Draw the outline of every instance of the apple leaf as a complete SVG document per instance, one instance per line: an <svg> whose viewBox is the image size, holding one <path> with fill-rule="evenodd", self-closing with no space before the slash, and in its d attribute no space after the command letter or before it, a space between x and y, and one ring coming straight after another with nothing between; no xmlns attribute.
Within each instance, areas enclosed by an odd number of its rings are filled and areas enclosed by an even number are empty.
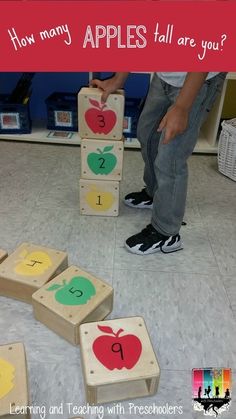
<svg viewBox="0 0 236 419"><path fill-rule="evenodd" d="M91 99L89 99L89 102L95 107L100 109L100 104L97 100Z"/></svg>
<svg viewBox="0 0 236 419"><path fill-rule="evenodd" d="M104 146L103 152L108 152L112 150L114 146L106 146L105 148Z"/></svg>
<svg viewBox="0 0 236 419"><path fill-rule="evenodd" d="M98 326L100 325L97 326L99 330L105 333L111 334L115 334L114 333L111 327L107 326Z"/></svg>
<svg viewBox="0 0 236 419"><path fill-rule="evenodd" d="M47 289L47 291L53 291L58 289L61 288L61 285L57 284L53 284L52 286Z"/></svg>

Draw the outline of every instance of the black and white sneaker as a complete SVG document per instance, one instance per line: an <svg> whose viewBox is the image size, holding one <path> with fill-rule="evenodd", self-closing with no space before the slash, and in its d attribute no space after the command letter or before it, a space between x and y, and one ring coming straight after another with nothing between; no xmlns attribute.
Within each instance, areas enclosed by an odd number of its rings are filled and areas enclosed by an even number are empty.
<svg viewBox="0 0 236 419"><path fill-rule="evenodd" d="M157 231L155 229L150 223L148 226L139 233L128 238L125 243L126 248L132 253L142 255L150 254L161 251L164 253L168 253L177 251L183 249L181 239L179 234L172 236L166 236L161 234Z"/></svg>
<svg viewBox="0 0 236 419"><path fill-rule="evenodd" d="M141 190L143 191L138 192L134 192L127 195L126 195L124 199L124 203L128 206L135 208L140 208L142 209L147 208L152 209L153 205L153 200L147 193L145 188Z"/></svg>

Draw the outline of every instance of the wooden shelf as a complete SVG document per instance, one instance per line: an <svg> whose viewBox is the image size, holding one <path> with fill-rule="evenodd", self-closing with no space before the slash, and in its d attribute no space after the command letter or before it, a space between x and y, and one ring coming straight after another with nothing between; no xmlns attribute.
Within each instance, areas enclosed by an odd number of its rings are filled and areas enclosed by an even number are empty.
<svg viewBox="0 0 236 419"><path fill-rule="evenodd" d="M65 131L58 131L48 130L45 128L46 122L44 121L38 121L33 124L32 132L29 134L0 134L0 140L9 140L27 142L40 142L44 143L55 144L80 145L81 139L78 132L71 132L67 131L66 133L68 133L70 138L64 137ZM132 141L130 140L125 141L125 148L140 148L139 143L137 139L133 138ZM55 137L52 136L55 131L58 135Z"/></svg>
<svg viewBox="0 0 236 419"><path fill-rule="evenodd" d="M0 139L7 140L11 140L27 142L39 142L56 144L60 144L79 145L80 143L80 138L77 132L72 132L66 131L70 134L70 138L63 137L64 131L56 131L58 134L55 138L49 135L55 131L49 130L45 129L46 121L38 121L33 124L32 132L29 134L1 134Z"/></svg>
<svg viewBox="0 0 236 419"><path fill-rule="evenodd" d="M221 120L222 111L224 103L228 80L236 80L236 72L228 72L221 95L216 102L206 121L203 126L196 146L194 150L195 153L217 153L217 145L219 125ZM38 142L56 144L79 145L81 140L79 134L76 132L70 132L70 138L63 137L63 131L57 131L57 136L52 136L54 131L50 131L45 128L47 122L43 121L34 122L32 132L29 134L15 135L17 134L0 134L0 140L10 140L28 142ZM134 139L125 141L125 148L139 149L140 147L138 140L134 138ZM90 73L90 79L92 74Z"/></svg>

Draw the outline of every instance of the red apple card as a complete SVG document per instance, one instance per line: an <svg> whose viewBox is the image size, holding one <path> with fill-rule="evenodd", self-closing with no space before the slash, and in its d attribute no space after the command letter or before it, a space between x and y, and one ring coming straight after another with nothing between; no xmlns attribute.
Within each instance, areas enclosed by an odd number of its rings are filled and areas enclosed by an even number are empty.
<svg viewBox="0 0 236 419"><path fill-rule="evenodd" d="M88 126L94 134L104 134L106 135L110 133L114 127L116 123L117 119L116 113L112 110L108 108L107 104L101 102L93 99L88 99L91 106L85 113L85 120Z"/></svg>
<svg viewBox="0 0 236 419"><path fill-rule="evenodd" d="M123 368L132 369L137 363L141 355L142 351L142 344L138 336L134 334L126 334L124 329L120 328L116 333L110 326L105 326L97 325L98 329L102 332L102 335L96 338L96 339L93 343L93 351L96 357L104 366L110 370L114 370L116 367L119 371Z"/></svg>
<svg viewBox="0 0 236 419"><path fill-rule="evenodd" d="M156 393L158 386L160 374L160 370L145 323L142 317L130 317L128 318L116 319L99 322L88 323L80 325L80 334L81 352L83 369L88 402L98 403L152 395Z"/></svg>
<svg viewBox="0 0 236 419"><path fill-rule="evenodd" d="M110 95L105 103L102 102L102 93L100 89L96 88L82 88L79 93L78 98L79 120L79 133L82 138L87 138L94 139L98 138L102 139L121 140L123 133L124 96L122 89Z"/></svg>

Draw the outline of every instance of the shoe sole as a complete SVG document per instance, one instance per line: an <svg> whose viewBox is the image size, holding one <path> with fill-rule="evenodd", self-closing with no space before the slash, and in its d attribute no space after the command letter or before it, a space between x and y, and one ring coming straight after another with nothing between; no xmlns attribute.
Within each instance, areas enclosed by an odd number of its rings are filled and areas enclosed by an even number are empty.
<svg viewBox="0 0 236 419"><path fill-rule="evenodd" d="M158 247L160 248L151 249L151 248L144 252L140 251L140 250L135 248L134 246L133 248L129 247L125 242L125 248L131 253L139 255L147 255L156 253L161 252L167 254L167 253L171 253L176 252L183 249L183 246L181 242L180 246L177 246L174 248L168 250Z"/></svg>
<svg viewBox="0 0 236 419"><path fill-rule="evenodd" d="M153 204L147 205L143 203L135 205L136 204L131 204L133 203L125 200L123 201L125 205L132 208L145 209L151 209L153 208Z"/></svg>

